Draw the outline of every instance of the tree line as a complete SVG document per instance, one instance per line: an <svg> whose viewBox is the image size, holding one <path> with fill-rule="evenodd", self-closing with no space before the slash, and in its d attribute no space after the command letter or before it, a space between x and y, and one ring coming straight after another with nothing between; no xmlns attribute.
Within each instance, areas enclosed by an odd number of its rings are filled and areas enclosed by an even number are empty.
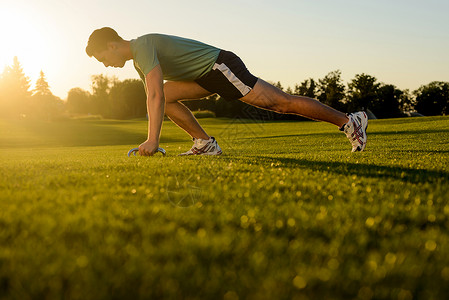
<svg viewBox="0 0 449 300"><path fill-rule="evenodd" d="M13 118L30 116L34 118L45 119L49 120L64 112L64 102L59 98L53 95L42 70L35 84L35 89L31 90L30 78L25 75L17 57L14 57L12 66L6 66L3 72L0 76L0 117L6 117Z"/></svg>
<svg viewBox="0 0 449 300"><path fill-rule="evenodd" d="M70 90L65 101L53 95L47 82L43 71L41 71L34 90L30 90L30 80L24 73L16 56L12 65L6 67L0 77L0 117L24 117L50 120L64 116L89 115L98 115L105 118L120 119L140 118L146 116L146 98L144 86L140 80L134 79L128 79L121 81L114 77L109 77L101 74L92 76L91 92L78 87ZM424 85L412 92L408 90L401 90L393 85L380 82L373 76L364 73L357 74L346 86L341 77L341 70L336 70L317 80L310 78L303 81L293 87L284 88L280 82L272 83L279 88L289 94L311 97L339 110L347 112L362 110L368 110L379 118L403 117L408 112L417 112L423 115L447 115L449 111L449 83L437 81ZM218 117L234 117L271 120L302 119L298 116L278 114L253 107L240 101L224 99L215 95L199 100L183 101L192 111L206 111Z"/></svg>

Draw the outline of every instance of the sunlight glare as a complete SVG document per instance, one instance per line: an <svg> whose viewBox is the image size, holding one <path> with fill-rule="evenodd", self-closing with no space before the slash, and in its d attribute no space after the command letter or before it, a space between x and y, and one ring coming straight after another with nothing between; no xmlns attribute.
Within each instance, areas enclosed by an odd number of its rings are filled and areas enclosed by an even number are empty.
<svg viewBox="0 0 449 300"><path fill-rule="evenodd" d="M40 70L44 71L51 68L50 50L48 52L49 43L47 42L48 34L44 29L46 24L39 21L38 17L33 17L37 15L37 11L33 14L26 10L16 7L3 7L0 11L0 34L5 44L0 49L0 72L2 72L6 66L12 65L14 56L17 56L26 76L30 77L32 86L38 77ZM42 15L40 20L44 19Z"/></svg>

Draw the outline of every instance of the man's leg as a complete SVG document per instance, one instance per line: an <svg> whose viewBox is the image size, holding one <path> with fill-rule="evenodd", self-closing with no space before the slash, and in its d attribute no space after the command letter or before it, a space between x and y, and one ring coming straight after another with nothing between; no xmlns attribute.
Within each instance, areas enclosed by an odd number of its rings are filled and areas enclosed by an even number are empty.
<svg viewBox="0 0 449 300"><path fill-rule="evenodd" d="M187 107L179 101L182 100L190 100L203 98L212 95L212 93L204 89L195 82L177 82L169 81L164 84L164 91L166 102L165 111L168 117L176 124L188 133L193 138L208 140L210 138Z"/></svg>
<svg viewBox="0 0 449 300"><path fill-rule="evenodd" d="M340 128L346 123L348 122L348 118L345 114L330 107L314 99L303 96L290 95L266 82L259 78L252 91L242 98L240 100L254 106L282 113L297 114L311 119L325 121L334 124Z"/></svg>

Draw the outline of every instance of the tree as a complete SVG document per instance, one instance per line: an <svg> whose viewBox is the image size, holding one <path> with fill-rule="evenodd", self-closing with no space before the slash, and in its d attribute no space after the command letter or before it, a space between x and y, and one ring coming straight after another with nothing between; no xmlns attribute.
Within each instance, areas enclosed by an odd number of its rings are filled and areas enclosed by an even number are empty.
<svg viewBox="0 0 449 300"><path fill-rule="evenodd" d="M9 67L7 73L6 80L9 80L8 84L10 84L10 88L20 97L24 99L31 96L30 85L30 79L24 73L20 63L16 55L13 60L13 66Z"/></svg>
<svg viewBox="0 0 449 300"><path fill-rule="evenodd" d="M116 77L109 77L105 75L101 74L99 75L94 75L90 78L92 78L92 84L91 113L96 114L100 114L105 117L110 115L109 98L109 93L114 83L118 81Z"/></svg>
<svg viewBox="0 0 449 300"><path fill-rule="evenodd" d="M373 103L377 101L378 95L378 90L380 85L375 77L363 73L361 74L357 74L353 80L348 84L348 103L350 111L354 111L373 108Z"/></svg>
<svg viewBox="0 0 449 300"><path fill-rule="evenodd" d="M280 81L276 82L277 83L270 81L268 81L268 83L278 88L283 91L284 91L284 87L282 85Z"/></svg>
<svg viewBox="0 0 449 300"><path fill-rule="evenodd" d="M344 106L343 102L345 98L345 87L342 82L341 75L341 70L337 70L329 73L322 79L319 79L318 90L318 97L317 97L319 101L339 110L344 110Z"/></svg>
<svg viewBox="0 0 449 300"><path fill-rule="evenodd" d="M293 95L300 95L312 98L316 98L316 91L317 87L315 82L314 79L310 78L305 80L298 85L296 83L294 90Z"/></svg>
<svg viewBox="0 0 449 300"><path fill-rule="evenodd" d="M399 103L399 108L401 112L406 112L414 110L415 102L413 97L408 89L404 89L406 90L402 90L402 95L400 96Z"/></svg>
<svg viewBox="0 0 449 300"><path fill-rule="evenodd" d="M420 113L424 115L447 115L449 112L449 82L434 81L427 85L421 86L418 90L414 91L416 98L416 104L415 109Z"/></svg>
<svg viewBox="0 0 449 300"><path fill-rule="evenodd" d="M36 84L33 95L46 96L52 95L48 82L46 80L44 72L41 69L40 74L40 75L36 82Z"/></svg>
<svg viewBox="0 0 449 300"><path fill-rule="evenodd" d="M30 79L25 75L17 57L14 57L12 66L5 67L4 71L0 77L0 115L16 117L20 115L25 115L29 112L28 101L31 95L30 88Z"/></svg>
<svg viewBox="0 0 449 300"><path fill-rule="evenodd" d="M284 87L282 85L280 81L279 81L273 85L278 88L283 91L284 91Z"/></svg>
<svg viewBox="0 0 449 300"><path fill-rule="evenodd" d="M92 95L100 97L107 97L108 94L112 86L117 79L114 77L109 77L105 75L101 74L97 75L94 75L91 77L92 81Z"/></svg>
<svg viewBox="0 0 449 300"><path fill-rule="evenodd" d="M392 118L401 116L400 103L402 95L403 97L404 92L400 90L395 86L390 84L381 84L377 91L378 97L370 104L370 108L375 115L379 118Z"/></svg>
<svg viewBox="0 0 449 300"><path fill-rule="evenodd" d="M193 111L203 111L208 110L214 112L216 111L216 104L218 100L219 96L218 94L214 94L212 95L207 97L200 100L187 100L182 102L183 104Z"/></svg>
<svg viewBox="0 0 449 300"><path fill-rule="evenodd" d="M48 121L60 116L62 113L63 103L61 99L53 95L45 78L45 73L41 69L40 75L36 82L34 92L31 98L30 105L31 110L29 114L32 117L40 119L44 119Z"/></svg>
<svg viewBox="0 0 449 300"><path fill-rule="evenodd" d="M91 95L89 92L77 87L78 88L73 88L68 92L67 101L67 109L69 113L76 114L86 114L90 113L90 99Z"/></svg>
<svg viewBox="0 0 449 300"><path fill-rule="evenodd" d="M107 117L122 119L143 117L147 114L146 107L146 95L144 87L142 84L141 80L133 79L126 79L128 80L120 81L116 80L112 86L109 93L109 99L110 113Z"/></svg>

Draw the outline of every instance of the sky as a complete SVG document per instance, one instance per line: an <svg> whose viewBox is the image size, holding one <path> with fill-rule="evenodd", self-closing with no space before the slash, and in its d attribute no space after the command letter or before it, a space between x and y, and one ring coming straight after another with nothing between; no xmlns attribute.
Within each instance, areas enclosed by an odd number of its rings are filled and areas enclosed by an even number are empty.
<svg viewBox="0 0 449 300"><path fill-rule="evenodd" d="M33 87L40 71L44 72L53 93L65 100L70 89L78 87L91 91L91 75L102 74L116 77L121 80L138 77L130 61L121 69L105 68L102 64L86 55L85 50L88 38L93 30L106 26L114 28L126 41L148 33L163 33L191 38L234 52L240 56L253 74L267 81L280 82L285 86L292 86L309 78L318 79L337 69L341 71L344 82L348 83L358 74L364 73L376 77L380 83L395 84L398 88L414 90L433 81L449 81L449 0L338 0L226 0L171 0L167 1L67 0L0 0L0 72L8 65L12 65L13 57L17 56Z"/></svg>

